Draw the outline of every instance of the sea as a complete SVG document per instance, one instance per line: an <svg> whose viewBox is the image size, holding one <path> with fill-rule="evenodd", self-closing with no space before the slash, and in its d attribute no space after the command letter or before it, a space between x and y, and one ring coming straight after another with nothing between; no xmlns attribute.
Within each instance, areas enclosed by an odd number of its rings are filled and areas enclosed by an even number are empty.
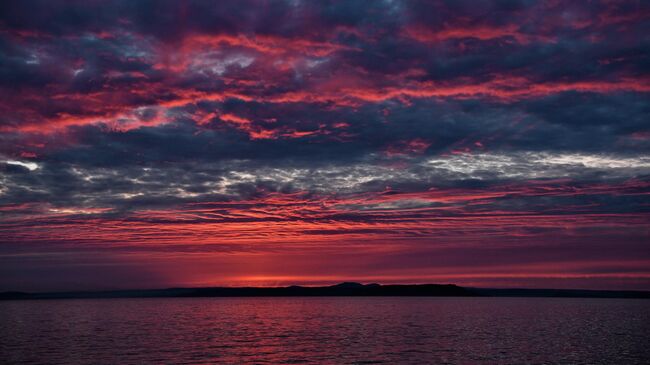
<svg viewBox="0 0 650 365"><path fill-rule="evenodd" d="M523 298L392 297L302 297L280 298L255 297L251 298L171 298L0 301L0 364L650 364L650 300L635 299Z"/></svg>

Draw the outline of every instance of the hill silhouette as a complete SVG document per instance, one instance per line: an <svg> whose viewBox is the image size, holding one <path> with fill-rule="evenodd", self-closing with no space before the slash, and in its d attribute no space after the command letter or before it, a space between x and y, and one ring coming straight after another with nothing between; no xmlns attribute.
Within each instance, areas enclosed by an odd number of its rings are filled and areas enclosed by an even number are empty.
<svg viewBox="0 0 650 365"><path fill-rule="evenodd" d="M0 300L59 299L104 298L212 297L300 297L347 296L355 297L370 296L407 296L433 297L437 296L458 297L574 297L597 298L650 298L650 292L644 291L614 291L592 290L550 289L502 289L468 288L450 284L383 285L377 284L364 284L353 282L345 282L330 286L309 287L303 286L273 287L226 287L180 288L137 290L86 291L34 293L16 292L6 292L0 293Z"/></svg>

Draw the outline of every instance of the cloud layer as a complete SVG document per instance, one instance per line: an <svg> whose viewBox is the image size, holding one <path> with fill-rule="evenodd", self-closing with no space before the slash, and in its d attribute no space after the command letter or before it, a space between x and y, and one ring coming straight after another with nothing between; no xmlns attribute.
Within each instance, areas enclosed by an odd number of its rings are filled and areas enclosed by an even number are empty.
<svg viewBox="0 0 650 365"><path fill-rule="evenodd" d="M327 283L342 279L393 282L447 281L470 285L537 286L650 289L650 199L650 51L650 8L642 1L607 1L587 3L507 1L345 1L238 1L213 3L198 1L6 1L0 4L0 289L35 290L138 286L307 283ZM125 283L116 272L139 278Z"/></svg>

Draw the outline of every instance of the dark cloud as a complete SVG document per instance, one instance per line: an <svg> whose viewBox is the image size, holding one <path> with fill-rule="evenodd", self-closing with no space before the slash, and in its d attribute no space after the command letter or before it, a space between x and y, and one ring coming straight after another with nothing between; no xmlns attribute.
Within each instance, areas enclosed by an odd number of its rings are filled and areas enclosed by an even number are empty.
<svg viewBox="0 0 650 365"><path fill-rule="evenodd" d="M522 1L222 1L5 1L0 4L0 230L0 262L26 242L44 246L60 244L72 253L91 248L153 252L147 244L170 243L170 252L196 251L202 242L213 251L246 242L240 253L258 252L260 242L275 242L278 253L294 245L308 251L306 239L315 245L333 240L343 245L366 237L370 247L382 247L384 241L417 242L444 237L458 259L466 244L483 240L508 262L535 262L534 257L500 249L499 242L528 242L539 251L539 264L554 260L562 249L539 242L573 242L576 235L587 241L600 236L639 242L647 232L647 192L650 179L650 90L648 79L650 28L648 7L643 1L578 3ZM613 247L602 240L588 260L606 259ZM392 266L418 263L410 246ZM615 274L611 264L584 269ZM105 281L109 270L98 274L94 281ZM11 276L21 266L12 261ZM629 279L647 283L647 276ZM634 255L622 254L622 262Z"/></svg>

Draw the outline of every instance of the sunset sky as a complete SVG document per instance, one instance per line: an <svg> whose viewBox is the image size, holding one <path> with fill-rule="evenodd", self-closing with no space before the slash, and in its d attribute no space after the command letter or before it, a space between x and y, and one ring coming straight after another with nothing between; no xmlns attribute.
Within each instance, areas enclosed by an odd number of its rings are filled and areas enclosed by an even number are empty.
<svg viewBox="0 0 650 365"><path fill-rule="evenodd" d="M645 1L238 1L17 1L0 1L0 289L33 291L171 287L175 286L316 285L350 281L390 283L449 283L485 287L534 287L650 290L650 4Z"/></svg>

